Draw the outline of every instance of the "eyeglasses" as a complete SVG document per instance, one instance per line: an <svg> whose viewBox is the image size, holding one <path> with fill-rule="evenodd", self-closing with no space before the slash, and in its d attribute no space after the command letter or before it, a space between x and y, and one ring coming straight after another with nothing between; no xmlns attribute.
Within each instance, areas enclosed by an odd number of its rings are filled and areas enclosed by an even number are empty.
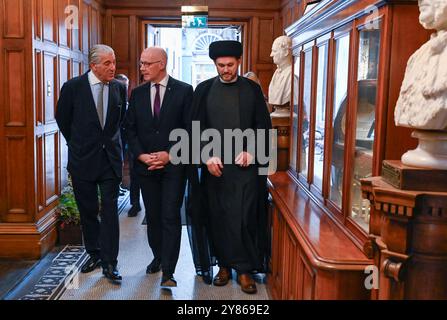
<svg viewBox="0 0 447 320"><path fill-rule="evenodd" d="M139 66L141 67L145 66L143 67L149 67L154 64L157 63L161 62L161 60L157 60L159 61L150 62L142 61L139 62Z"/></svg>

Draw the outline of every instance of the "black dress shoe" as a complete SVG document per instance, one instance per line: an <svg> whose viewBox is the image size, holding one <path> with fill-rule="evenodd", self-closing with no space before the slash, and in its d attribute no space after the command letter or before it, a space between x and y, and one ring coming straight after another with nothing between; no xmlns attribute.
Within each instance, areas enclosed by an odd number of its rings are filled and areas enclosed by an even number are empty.
<svg viewBox="0 0 447 320"><path fill-rule="evenodd" d="M138 206L133 206L129 209L128 213L128 217L135 217L139 214L137 213L142 209Z"/></svg>
<svg viewBox="0 0 447 320"><path fill-rule="evenodd" d="M146 272L146 274L151 274L159 272L161 269L161 264L160 260L155 258L147 267Z"/></svg>
<svg viewBox="0 0 447 320"><path fill-rule="evenodd" d="M103 273L105 277L113 281L118 281L122 280L122 276L119 273L116 267L117 266L115 266L111 264L107 264L104 268L103 266Z"/></svg>
<svg viewBox="0 0 447 320"><path fill-rule="evenodd" d="M94 270L98 267L99 267L101 263L101 259L97 256L90 256L82 266L81 269L81 273L88 273Z"/></svg>
<svg viewBox="0 0 447 320"><path fill-rule="evenodd" d="M161 282L161 286L164 287L176 287L177 285L177 283L172 274L163 273Z"/></svg>

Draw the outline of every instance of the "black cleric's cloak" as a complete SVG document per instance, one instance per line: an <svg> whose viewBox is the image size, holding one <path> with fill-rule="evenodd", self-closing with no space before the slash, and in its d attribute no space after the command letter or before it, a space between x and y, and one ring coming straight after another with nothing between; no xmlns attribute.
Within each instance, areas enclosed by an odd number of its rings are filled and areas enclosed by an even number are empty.
<svg viewBox="0 0 447 320"><path fill-rule="evenodd" d="M205 165L201 164L193 164L188 167L188 180L186 206L186 213L189 237L192 250L194 263L198 274L211 272L211 266L216 264L215 247L211 233L213 221L210 220L210 212L208 208L208 199L209 185L206 187L206 178L210 176ZM255 270L262 271L267 271L267 260L270 250L270 246L268 234L268 223L267 206L268 202L267 179L266 175L257 175L256 209L248 219L242 219L241 234L243 242L254 244L247 249ZM262 91L259 85L249 79L238 77L239 94L240 129L243 131L247 129L261 129L268 130L272 128L270 116L267 109ZM206 116L208 94L214 81L219 81L216 77L200 83L195 90L192 106L192 121L200 121L200 132L206 129ZM270 150L269 135L267 131L263 141L256 141L256 145L264 144L266 150ZM192 150L192 157L197 156L200 152ZM254 166L261 167L256 158ZM220 239L227 243L232 239ZM268 163L261 166L267 167ZM190 130L190 137L192 137L191 129Z"/></svg>

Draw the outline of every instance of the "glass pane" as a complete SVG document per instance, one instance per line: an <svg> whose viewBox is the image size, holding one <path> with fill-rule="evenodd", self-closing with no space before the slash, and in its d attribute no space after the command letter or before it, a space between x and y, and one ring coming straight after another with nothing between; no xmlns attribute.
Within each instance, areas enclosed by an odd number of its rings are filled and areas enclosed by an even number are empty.
<svg viewBox="0 0 447 320"><path fill-rule="evenodd" d="M314 171L313 182L321 191L322 187L323 172L324 148L325 126L326 98L327 76L327 66L328 56L327 45L319 47L318 56L318 71L316 101L315 137L314 146Z"/></svg>
<svg viewBox="0 0 447 320"><path fill-rule="evenodd" d="M294 75L294 79L295 83L294 84L293 105L292 116L293 114L292 123L292 144L290 160L290 166L293 170L297 170L297 154L298 120L298 104L299 102L298 87L300 67L300 56L296 57L295 56Z"/></svg>
<svg viewBox="0 0 447 320"><path fill-rule="evenodd" d="M336 40L336 60L334 84L334 100L332 126L333 130L332 145L331 164L330 183L329 198L337 205L341 208L342 202L343 174L345 139L345 131L348 87L349 47L350 38L349 34Z"/></svg>
<svg viewBox="0 0 447 320"><path fill-rule="evenodd" d="M308 166L309 144L309 119L310 115L311 93L312 69L312 50L310 50L305 53L304 76L303 101L303 116L301 132L302 143L301 146L302 148L300 156L300 174L307 179Z"/></svg>
<svg viewBox="0 0 447 320"><path fill-rule="evenodd" d="M380 29L368 29L360 32L359 54L358 75L358 94L355 139L354 162L351 186L351 217L366 231L368 231L369 221L369 201L362 198L361 191L360 179L371 176L372 171L375 120L376 104L377 78L379 60L380 38Z"/></svg>

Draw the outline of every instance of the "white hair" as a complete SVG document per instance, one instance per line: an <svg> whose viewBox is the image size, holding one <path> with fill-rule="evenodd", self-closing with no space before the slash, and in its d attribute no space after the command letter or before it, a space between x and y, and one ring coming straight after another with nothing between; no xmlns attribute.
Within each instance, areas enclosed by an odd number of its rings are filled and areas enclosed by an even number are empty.
<svg viewBox="0 0 447 320"><path fill-rule="evenodd" d="M102 44L97 44L90 48L88 56L88 61L89 65L92 64L96 64L100 63L101 57L103 54L108 53L113 53L114 55L114 50L110 47L106 45Z"/></svg>

